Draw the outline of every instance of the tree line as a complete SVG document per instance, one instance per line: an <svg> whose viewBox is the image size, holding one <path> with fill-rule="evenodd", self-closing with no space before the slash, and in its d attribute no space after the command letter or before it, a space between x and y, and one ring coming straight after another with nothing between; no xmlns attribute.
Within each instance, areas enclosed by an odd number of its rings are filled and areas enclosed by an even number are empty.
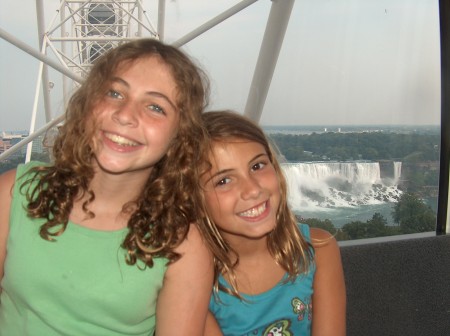
<svg viewBox="0 0 450 336"><path fill-rule="evenodd" d="M375 212L370 220L364 221L353 221L342 226L342 228L336 228L330 219L321 220L316 218L303 218L297 215L297 220L308 225L326 230L334 234L337 240L348 240L379 237L413 233L435 231L436 225L436 213L418 197L413 193L404 192L400 197L399 201L393 206L392 215L393 219L396 224L395 226L387 226L387 220L380 214Z"/></svg>
<svg viewBox="0 0 450 336"><path fill-rule="evenodd" d="M13 156L5 160L0 161L0 174L9 170L14 169L20 164L25 162L25 155L13 155ZM30 159L43 162L48 162L50 161L49 156L48 154L44 153L32 153L32 158Z"/></svg>
<svg viewBox="0 0 450 336"><path fill-rule="evenodd" d="M301 134L297 135L276 133L268 135L269 137L283 155L287 162L335 160L342 161L353 160L400 160L404 162L408 162L439 161L440 134L405 134L381 132L343 133L328 132L324 133Z"/></svg>

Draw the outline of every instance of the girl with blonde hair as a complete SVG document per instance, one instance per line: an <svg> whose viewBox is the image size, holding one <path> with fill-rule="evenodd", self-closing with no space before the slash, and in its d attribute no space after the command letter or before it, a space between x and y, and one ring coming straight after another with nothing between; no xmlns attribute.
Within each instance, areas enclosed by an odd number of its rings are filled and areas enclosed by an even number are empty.
<svg viewBox="0 0 450 336"><path fill-rule="evenodd" d="M250 120L232 111L217 111L203 114L203 118L210 142L209 148L199 167L201 184L203 189L203 228L209 232L209 242L214 253L215 265L215 290L210 301L210 310L205 335L322 335L345 336L345 287L339 249L334 237L325 231L298 224L287 202L287 187L281 168L270 145L261 128Z"/></svg>

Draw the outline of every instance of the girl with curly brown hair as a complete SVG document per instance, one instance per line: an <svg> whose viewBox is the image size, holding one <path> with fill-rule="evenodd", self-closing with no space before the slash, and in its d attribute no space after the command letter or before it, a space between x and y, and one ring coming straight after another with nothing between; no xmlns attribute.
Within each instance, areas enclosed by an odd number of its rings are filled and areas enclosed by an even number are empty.
<svg viewBox="0 0 450 336"><path fill-rule="evenodd" d="M66 113L66 119L53 146L54 163L30 162L0 176L0 273L1 285L0 308L0 335L153 335L202 335L213 278L212 258L195 224L198 206L193 196L198 180L193 169L202 150L204 136L201 115L207 99L207 79L201 70L180 50L152 39L140 39L120 45L99 58L80 87L71 98Z"/></svg>

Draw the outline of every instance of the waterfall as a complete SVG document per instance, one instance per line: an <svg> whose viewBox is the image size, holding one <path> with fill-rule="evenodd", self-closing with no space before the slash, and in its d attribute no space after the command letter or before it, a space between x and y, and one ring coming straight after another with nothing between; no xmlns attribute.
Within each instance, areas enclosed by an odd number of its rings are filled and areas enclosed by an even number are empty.
<svg viewBox="0 0 450 336"><path fill-rule="evenodd" d="M401 174L402 162L394 162L394 184L396 184L397 185L400 180Z"/></svg>
<svg viewBox="0 0 450 336"><path fill-rule="evenodd" d="M375 204L397 201L401 191L396 187L401 175L401 162L395 162L390 165L391 172L382 174L379 162L357 162L320 162L286 163L282 164L288 186L288 194L289 202L294 210L312 210L316 208L327 208L350 207L366 204ZM389 175L389 178L382 178L381 175Z"/></svg>

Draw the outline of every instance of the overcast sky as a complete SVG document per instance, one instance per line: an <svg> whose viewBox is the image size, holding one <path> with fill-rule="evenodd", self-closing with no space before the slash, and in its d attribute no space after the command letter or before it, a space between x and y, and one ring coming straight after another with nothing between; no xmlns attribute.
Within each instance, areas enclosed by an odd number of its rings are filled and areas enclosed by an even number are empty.
<svg viewBox="0 0 450 336"><path fill-rule="evenodd" d="M440 120L440 77L438 0L296 0L261 119L262 125L288 125L439 124ZM182 48L197 60L210 76L212 85L211 108L230 108L243 112L272 0L260 0ZM0 38L0 97L2 104L0 115L0 131L29 129L39 62ZM239 0L167 0L165 40L170 43L237 3ZM3 0L0 15L0 27L24 42L37 47L35 0ZM59 1L45 0L47 25L55 16ZM148 15L156 27L156 0L144 0ZM62 99L57 97L61 102L54 107L54 114L62 114ZM40 108L37 127L42 126L44 112ZM58 78L50 79L58 84Z"/></svg>

